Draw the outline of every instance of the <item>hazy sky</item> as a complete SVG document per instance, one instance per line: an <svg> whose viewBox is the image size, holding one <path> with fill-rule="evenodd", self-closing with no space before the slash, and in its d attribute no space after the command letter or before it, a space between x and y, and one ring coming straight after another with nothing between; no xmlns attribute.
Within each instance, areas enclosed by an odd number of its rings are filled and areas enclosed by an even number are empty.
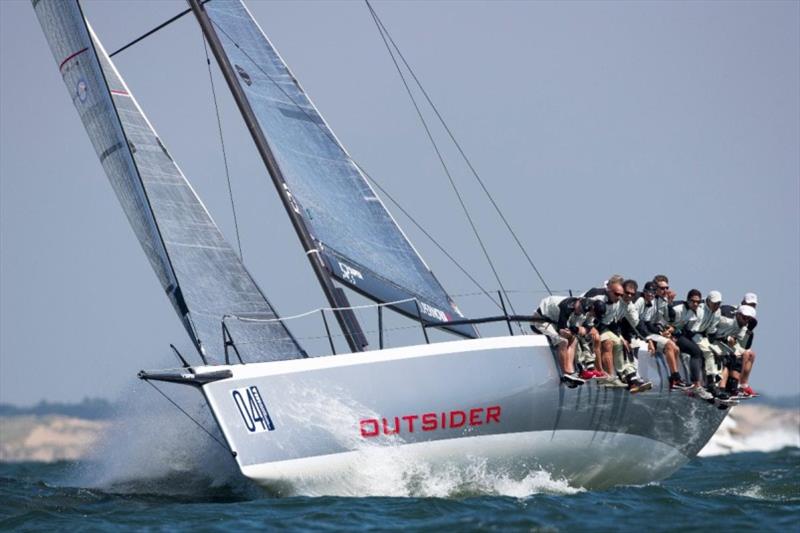
<svg viewBox="0 0 800 533"><path fill-rule="evenodd" d="M584 289L617 272L642 281L665 272L682 298L689 289L720 290L726 302L737 303L745 291L757 291L760 300L753 387L776 395L800 392L798 308L800 293L800 3L796 2L378 2L374 5L505 212L551 287ZM129 227L67 93L29 1L0 1L0 402L72 401L87 396L117 397L134 381L136 370L174 365L168 346L171 341L190 353L190 343ZM414 214L484 286L496 286L362 2L249 2L253 13L349 152ZM187 17L114 59L159 134L227 236L233 241L233 226L200 32L193 18ZM290 315L324 305L323 297L238 113L215 70L246 264L281 314ZM445 152L507 287L538 290L542 287L449 146ZM113 50L186 7L183 2L86 2L83 8L107 49ZM476 291L474 286L394 208L398 220L446 288L454 294ZM517 311L531 311L541 295L517 295ZM490 311L463 297L459 302L468 314Z"/></svg>

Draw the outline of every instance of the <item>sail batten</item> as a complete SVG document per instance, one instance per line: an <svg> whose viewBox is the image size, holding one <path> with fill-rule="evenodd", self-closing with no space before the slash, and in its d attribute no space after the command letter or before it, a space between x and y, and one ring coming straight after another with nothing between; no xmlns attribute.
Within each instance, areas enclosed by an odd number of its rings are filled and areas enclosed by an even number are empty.
<svg viewBox="0 0 800 533"><path fill-rule="evenodd" d="M305 356L302 349L277 317L274 310L214 223L208 212L158 136L81 13L80 6L74 1L40 0L34 7L67 87L94 147L127 217L159 280L193 341L201 353L220 358L224 350L221 324L222 316L244 314L261 318L272 322L228 324L230 332L245 360L256 361L288 359Z"/></svg>
<svg viewBox="0 0 800 533"><path fill-rule="evenodd" d="M202 6L218 37L227 61L235 73L236 90L244 94L283 179L283 188L290 197L294 211L299 215L330 275L341 283L372 299L381 302L416 299L393 307L409 316L436 323L462 318L460 312L400 228L358 167L336 137L278 53L240 0L215 0ZM452 326L451 331L470 337L478 335L472 326Z"/></svg>

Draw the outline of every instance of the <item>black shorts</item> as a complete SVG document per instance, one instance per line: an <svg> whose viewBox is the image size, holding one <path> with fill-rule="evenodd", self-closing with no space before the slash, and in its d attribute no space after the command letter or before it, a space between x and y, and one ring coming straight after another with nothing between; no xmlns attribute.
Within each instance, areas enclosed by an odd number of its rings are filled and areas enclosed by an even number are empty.
<svg viewBox="0 0 800 533"><path fill-rule="evenodd" d="M729 371L742 372L742 356L737 356L733 354L728 354L726 357L725 366Z"/></svg>

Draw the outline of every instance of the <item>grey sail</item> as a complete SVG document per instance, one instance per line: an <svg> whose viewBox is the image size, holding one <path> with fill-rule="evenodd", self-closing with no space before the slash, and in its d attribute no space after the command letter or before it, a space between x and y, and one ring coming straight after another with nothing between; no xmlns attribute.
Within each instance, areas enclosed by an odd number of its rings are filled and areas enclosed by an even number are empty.
<svg viewBox="0 0 800 533"><path fill-rule="evenodd" d="M83 16L77 0L32 0L35 10L70 95L103 167L128 219L158 278L193 341L202 354L219 359L224 352L221 322L225 315L235 315L256 320L227 320L226 324L244 362L299 358L305 354L282 322L274 321L277 315L218 228L154 130Z"/></svg>
<svg viewBox="0 0 800 533"><path fill-rule="evenodd" d="M225 56L237 74L235 81L244 93L284 180L282 193L289 196L295 212L299 214L329 274L343 284L379 302L386 302L416 298L419 306L412 302L395 305L396 310L430 323L446 322L464 317L408 240L351 158L339 142L277 52L240 0L213 0L202 5L224 50ZM467 337L478 336L473 326L455 325L446 328Z"/></svg>

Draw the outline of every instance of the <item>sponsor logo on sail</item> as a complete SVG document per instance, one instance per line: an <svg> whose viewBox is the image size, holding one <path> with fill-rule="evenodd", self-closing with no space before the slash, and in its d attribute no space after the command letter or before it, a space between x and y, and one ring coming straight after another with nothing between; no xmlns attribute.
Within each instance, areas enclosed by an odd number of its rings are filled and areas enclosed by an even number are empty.
<svg viewBox="0 0 800 533"><path fill-rule="evenodd" d="M82 78L78 80L76 87L76 95L82 104L85 102L87 98L88 87L86 81Z"/></svg>
<svg viewBox="0 0 800 533"><path fill-rule="evenodd" d="M240 414L249 433L257 433L269 431L273 431L275 427L262 396L256 386L251 386L243 388L233 389L231 393L234 402Z"/></svg>
<svg viewBox="0 0 800 533"><path fill-rule="evenodd" d="M283 188L290 204L294 212L301 215L301 212L298 204L294 197L290 191L287 184L283 182Z"/></svg>
<svg viewBox="0 0 800 533"><path fill-rule="evenodd" d="M356 284L356 279L363 280L363 276L360 271L348 265L338 261L338 265L340 269L342 278L346 281L352 284Z"/></svg>
<svg viewBox="0 0 800 533"><path fill-rule="evenodd" d="M501 406L497 405L482 407L475 407L467 409L438 412L430 412L387 417L360 419L359 424L361 438L370 438L420 432L430 432L451 429L468 429L484 425L497 424L501 423Z"/></svg>
<svg viewBox="0 0 800 533"><path fill-rule="evenodd" d="M448 315L443 311L428 304L424 302L419 302L421 312L430 317L438 321L443 322L448 322L450 319Z"/></svg>
<svg viewBox="0 0 800 533"><path fill-rule="evenodd" d="M237 64L234 65L234 66L241 79L245 82L245 84L249 86L252 85L252 80L248 72L243 69L242 67Z"/></svg>

